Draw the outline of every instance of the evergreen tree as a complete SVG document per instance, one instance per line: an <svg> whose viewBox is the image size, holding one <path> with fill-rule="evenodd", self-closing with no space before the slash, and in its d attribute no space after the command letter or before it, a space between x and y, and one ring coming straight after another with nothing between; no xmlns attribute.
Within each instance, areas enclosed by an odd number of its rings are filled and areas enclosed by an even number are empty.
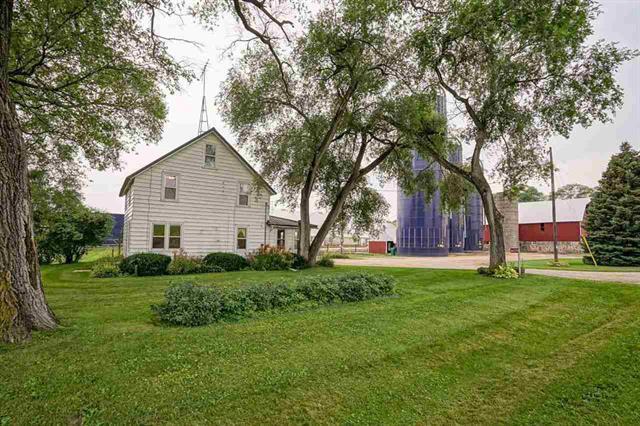
<svg viewBox="0 0 640 426"><path fill-rule="evenodd" d="M640 151L633 150L629 143L625 142L621 146L621 152L612 157L600 181L599 186L592 196L592 200L587 210L586 224L587 238L594 256L598 264L620 266L640 266ZM584 260L589 261L590 257Z"/></svg>

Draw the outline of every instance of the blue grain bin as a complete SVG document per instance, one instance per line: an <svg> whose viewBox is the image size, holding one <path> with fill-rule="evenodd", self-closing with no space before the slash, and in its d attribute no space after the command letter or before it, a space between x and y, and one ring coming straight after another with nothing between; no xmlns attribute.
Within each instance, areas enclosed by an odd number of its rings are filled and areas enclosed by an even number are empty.
<svg viewBox="0 0 640 426"><path fill-rule="evenodd" d="M466 250L476 250L481 249L482 232L482 206L480 198L477 193L472 194L463 212L457 213L442 213L440 200L441 194L437 190L429 204L424 202L424 193L406 195L399 189L398 194L397 229L398 254L408 256L446 256L451 252L462 252ZM442 179L442 169L438 163L428 164L414 152L412 167L415 174L427 167L431 167L437 180ZM446 115L446 99L443 94L436 98L436 108L441 114ZM462 164L462 146L450 155L449 161Z"/></svg>
<svg viewBox="0 0 640 426"><path fill-rule="evenodd" d="M474 192L470 196L467 202L465 216L465 234L466 234L464 246L465 251L473 251L482 249L482 244L484 227L483 210L482 201L478 193Z"/></svg>

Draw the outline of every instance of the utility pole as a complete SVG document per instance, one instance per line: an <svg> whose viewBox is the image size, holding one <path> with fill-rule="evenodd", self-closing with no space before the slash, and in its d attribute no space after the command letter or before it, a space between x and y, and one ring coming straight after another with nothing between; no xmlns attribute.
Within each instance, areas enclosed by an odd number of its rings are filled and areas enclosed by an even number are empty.
<svg viewBox="0 0 640 426"><path fill-rule="evenodd" d="M206 104L206 95L205 97L206 89L206 69L209 63L208 59L203 68L200 78L202 81L202 100L200 116L198 130L198 134L201 134L209 129L208 114Z"/></svg>
<svg viewBox="0 0 640 426"><path fill-rule="evenodd" d="M555 192L554 169L554 164L553 159L552 148L549 148L549 152L551 172L551 193L552 209L553 231L553 240L554 260L555 264L559 262L558 255L557 240L558 242L558 233L556 217L556 199Z"/></svg>

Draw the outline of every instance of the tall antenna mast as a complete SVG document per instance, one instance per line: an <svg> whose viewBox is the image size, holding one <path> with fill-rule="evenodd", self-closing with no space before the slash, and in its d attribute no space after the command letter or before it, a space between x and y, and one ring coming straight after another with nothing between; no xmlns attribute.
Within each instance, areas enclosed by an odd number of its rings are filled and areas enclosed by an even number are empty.
<svg viewBox="0 0 640 426"><path fill-rule="evenodd" d="M209 60L208 59L203 68L200 78L202 81L202 100L200 116L198 130L198 134L201 134L209 129L208 114L206 104L206 69L208 65Z"/></svg>

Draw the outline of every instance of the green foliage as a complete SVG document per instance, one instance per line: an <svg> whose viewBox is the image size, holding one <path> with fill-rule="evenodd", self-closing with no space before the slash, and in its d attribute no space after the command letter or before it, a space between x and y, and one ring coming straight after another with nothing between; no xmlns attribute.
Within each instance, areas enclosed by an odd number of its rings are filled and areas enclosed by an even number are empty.
<svg viewBox="0 0 640 426"><path fill-rule="evenodd" d="M286 270L293 267L294 258L292 253L284 249L272 246L266 245L261 247L253 254L248 259L252 269L264 271L279 270Z"/></svg>
<svg viewBox="0 0 640 426"><path fill-rule="evenodd" d="M213 265L209 265L204 263L202 258L191 256L180 254L173 257L167 269L167 273L170 275L194 274L199 273L223 272L223 268Z"/></svg>
<svg viewBox="0 0 640 426"><path fill-rule="evenodd" d="M308 300L326 304L338 302L353 302L360 301L376 297L385 296L393 294L395 290L395 279L385 274L377 274L353 272L331 275L321 275L308 277L299 281L297 288Z"/></svg>
<svg viewBox="0 0 640 426"><path fill-rule="evenodd" d="M594 189L588 186L577 183L571 183L563 186L556 190L555 194L557 199L567 199L586 198L590 197L594 190Z"/></svg>
<svg viewBox="0 0 640 426"><path fill-rule="evenodd" d="M322 267L334 267L335 263L331 257L329 256L324 256L319 260L317 261L316 265Z"/></svg>
<svg viewBox="0 0 640 426"><path fill-rule="evenodd" d="M546 196L540 191L536 188L528 185L520 185L515 191L517 194L517 198L519 202L531 202L542 201L546 200Z"/></svg>
<svg viewBox="0 0 640 426"><path fill-rule="evenodd" d="M152 310L157 314L161 321L172 325L191 326L200 326L212 323L218 321L222 315L223 295L221 291L214 287L208 287L198 286L191 283L183 283L169 286L165 292L165 301L158 305L152 305Z"/></svg>
<svg viewBox="0 0 640 426"><path fill-rule="evenodd" d="M220 268L224 271L230 272L234 271L238 271L249 267L249 263L245 257L233 253L221 252L216 252L208 254L204 257L203 262L206 266Z"/></svg>
<svg viewBox="0 0 640 426"><path fill-rule="evenodd" d="M298 270L304 269L308 268L308 264L303 256L300 255L296 253L292 253L292 255L293 259L291 268Z"/></svg>
<svg viewBox="0 0 640 426"><path fill-rule="evenodd" d="M592 195L591 201L587 208L585 226L588 242L598 265L623 266L640 266L640 151L632 149L631 145L625 142L621 145L619 153L612 156L597 188Z"/></svg>
<svg viewBox="0 0 640 426"><path fill-rule="evenodd" d="M592 42L593 26L598 13L597 1L544 2L488 0L481 1L434 2L433 7L416 8L417 24L410 34L424 82L437 82L463 115L457 117L457 126L448 132L463 140L474 140L470 167L457 168L449 164L446 153L437 139L419 136L420 114L407 114L408 119L400 122L403 131L413 134L423 145L419 152L424 159L432 159L473 183L479 191L488 190L480 158L485 150L495 154L498 160L492 177L501 179L506 189L535 178L546 177L549 171L545 145L553 134L567 137L575 126L589 127L594 121L607 122L623 103L623 91L614 76L623 63L637 56L638 52L603 41ZM441 13L434 12L432 8L441 9ZM416 71L408 67L408 74Z"/></svg>
<svg viewBox="0 0 640 426"><path fill-rule="evenodd" d="M147 276L164 275L171 261L172 257L157 253L136 253L123 259L120 264L120 269L123 273L140 276Z"/></svg>
<svg viewBox="0 0 640 426"><path fill-rule="evenodd" d="M519 274L517 270L512 267L508 265L498 265L493 272L492 276L495 278L506 279L515 279L519 278Z"/></svg>
<svg viewBox="0 0 640 426"><path fill-rule="evenodd" d="M268 311L292 307L305 302L312 302L326 304L341 302L355 302L393 294L395 287L395 279L383 274L345 273L339 275L311 277L288 284L284 283L252 285L244 288L225 290L216 287L198 286L191 283L174 284L165 291L165 301L159 305L152 305L152 309L162 322L173 325L188 326L200 326L224 320L231 320L250 315L254 312Z"/></svg>
<svg viewBox="0 0 640 426"><path fill-rule="evenodd" d="M118 263L100 262L94 264L91 270L91 277L98 278L110 278L117 277L121 275L121 271Z"/></svg>
<svg viewBox="0 0 640 426"><path fill-rule="evenodd" d="M49 263L56 261L67 263L76 263L86 253L89 247L99 245L111 232L113 225L113 220L110 214L97 211L83 206L80 201L77 205L74 201L72 205L64 205L54 211L48 212L49 216L39 216L43 211L39 211L36 239L38 246L38 255L41 263Z"/></svg>
<svg viewBox="0 0 640 426"><path fill-rule="evenodd" d="M331 253L327 253L323 258L336 259L350 259L350 257L349 255L345 253L335 252L329 252Z"/></svg>
<svg viewBox="0 0 640 426"><path fill-rule="evenodd" d="M148 3L132 0L16 0L13 14L8 69L11 99L16 105L23 136L29 148L30 160L39 170L47 170L53 179L67 180L81 177L84 159L94 168L103 169L120 166L119 153L128 151L137 143L159 141L167 112L164 100L165 94L176 91L180 79L190 77L190 73L168 53L166 40L151 32L150 22L152 13L160 13ZM175 3L169 0L159 0L152 4L170 14L176 12Z"/></svg>

